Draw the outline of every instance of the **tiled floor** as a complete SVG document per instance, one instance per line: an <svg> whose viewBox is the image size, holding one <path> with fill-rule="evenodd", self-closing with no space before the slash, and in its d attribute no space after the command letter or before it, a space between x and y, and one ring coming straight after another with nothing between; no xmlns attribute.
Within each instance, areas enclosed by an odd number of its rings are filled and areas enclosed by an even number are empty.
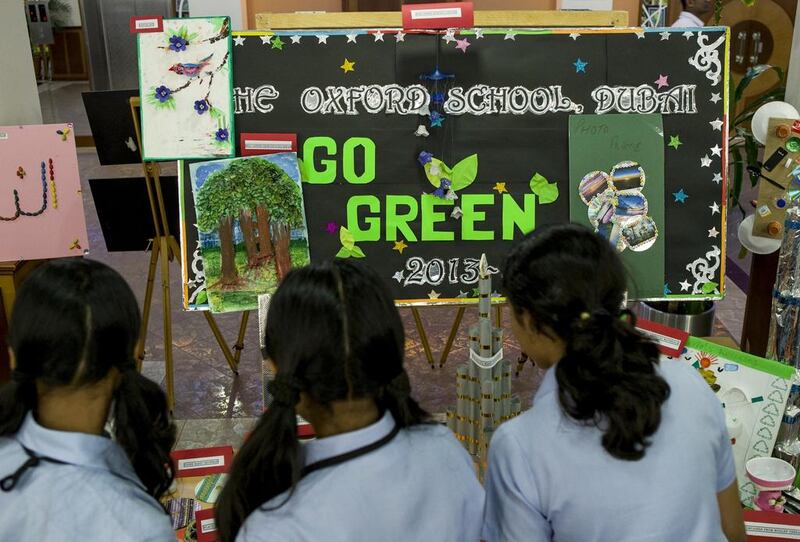
<svg viewBox="0 0 800 542"><path fill-rule="evenodd" d="M87 116L84 108L81 93L90 90L89 83L85 81L57 81L39 84L38 89L44 124L72 122L75 135L87 136L91 134Z"/></svg>
<svg viewBox="0 0 800 542"><path fill-rule="evenodd" d="M262 409L260 359L257 345L257 317L250 318L238 378L230 371L202 314L181 311L180 298L180 268L177 260L170 265L173 348L176 403L174 412L179 428L179 448L226 443L238 444ZM423 347L409 309L401 309L406 328L407 364L416 396L426 409L439 413L455 400L455 367L467 359L466 331L476 320L476 309L467 309L445 368L431 369L426 361ZM110 253L106 251L87 180L96 177L109 178L141 175L139 166L99 166L95 150L80 150L79 159L91 248L90 257L106 262L124 275L142 302L145 288L149 255L145 253ZM162 325L163 306L159 278L157 276L148 330L146 359L142 368L146 375L164 384L164 337ZM437 364L457 309L443 307L420 309L421 319L429 333L430 346ZM737 341L741 332L741 316L744 305L744 294L729 280L728 298L718 305L718 318L715 335L731 334ZM521 395L524 404L528 404L540 377L539 372L528 364L514 384L514 390ZM230 345L235 339L240 320L238 315L218 315L217 322ZM511 338L506 338L507 357L515 361L519 349ZM164 175L174 174L174 164L162 164ZM509 316L506 310L506 330Z"/></svg>

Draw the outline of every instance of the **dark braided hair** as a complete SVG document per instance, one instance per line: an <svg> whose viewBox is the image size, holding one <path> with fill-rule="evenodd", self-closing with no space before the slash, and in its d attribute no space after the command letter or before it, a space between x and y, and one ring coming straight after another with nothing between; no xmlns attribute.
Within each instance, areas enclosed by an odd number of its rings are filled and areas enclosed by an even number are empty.
<svg viewBox="0 0 800 542"><path fill-rule="evenodd" d="M509 254L504 272L504 291L517 315L527 312L540 332L554 334L566 344L566 355L553 367L559 388L559 402L564 412L573 419L598 426L603 431L602 444L606 451L618 459L637 460L643 457L651 436L657 431L661 420L661 405L669 398L670 388L656 370L659 360L658 348L636 331L631 322L624 320L621 313L626 289L626 273L620 258L608 242L583 226L569 224L539 228L522 239Z"/></svg>
<svg viewBox="0 0 800 542"><path fill-rule="evenodd" d="M277 377L269 386L273 401L235 458L227 481L217 504L217 527L221 542L232 542L249 514L271 499L289 490L289 495L274 508L287 503L300 479L303 466L296 431L296 407L301 390L322 406L349 399L374 398L379 409L390 411L399 427L403 428L427 422L429 417L410 395L408 377L403 366L404 336L402 322L388 290L376 273L363 265L349 260L337 259L293 270L285 277L270 302L265 332L264 358L272 360L277 368Z"/></svg>

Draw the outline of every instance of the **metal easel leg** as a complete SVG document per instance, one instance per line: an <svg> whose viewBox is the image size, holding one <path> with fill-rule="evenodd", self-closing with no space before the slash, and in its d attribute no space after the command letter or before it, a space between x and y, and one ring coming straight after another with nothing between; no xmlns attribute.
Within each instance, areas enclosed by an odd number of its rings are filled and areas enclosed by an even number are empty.
<svg viewBox="0 0 800 542"><path fill-rule="evenodd" d="M427 335L425 330L417 307L412 307L411 309L416 325L422 343L426 358L432 369L435 368L434 361Z"/></svg>
<svg viewBox="0 0 800 542"><path fill-rule="evenodd" d="M448 357L465 312L465 307L462 306L458 308L454 322L452 326L444 349L439 362L439 368L443 367Z"/></svg>
<svg viewBox="0 0 800 542"><path fill-rule="evenodd" d="M244 311L242 314L237 340L233 347L234 351L234 358L236 366L233 370L238 373L238 366L240 361L241 353L244 347L244 339L249 318L250 311Z"/></svg>
<svg viewBox="0 0 800 542"><path fill-rule="evenodd" d="M169 250L167 238L162 236L159 240L161 245L160 252L161 267L163 315L165 366L166 387L169 409L172 410L174 406L174 374L172 346L171 312L170 293Z"/></svg>

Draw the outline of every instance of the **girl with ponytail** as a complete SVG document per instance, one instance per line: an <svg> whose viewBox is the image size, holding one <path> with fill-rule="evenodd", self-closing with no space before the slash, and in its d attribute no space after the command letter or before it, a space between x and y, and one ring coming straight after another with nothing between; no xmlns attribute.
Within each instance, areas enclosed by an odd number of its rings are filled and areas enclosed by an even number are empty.
<svg viewBox="0 0 800 542"><path fill-rule="evenodd" d="M500 426L493 437L490 450L483 538L488 542L539 540L704 542L745 539L731 444L720 402L694 369L672 359L659 362L659 349L635 330L633 315L623 308L627 277L620 257L607 241L580 225L562 225L537 229L519 242L509 254L504 272L504 290L512 308L512 327L523 351L545 372L532 409Z"/></svg>
<svg viewBox="0 0 800 542"><path fill-rule="evenodd" d="M113 540L134 541L164 541L175 540L170 520L157 500L172 483L169 453L175 440L175 428L169 416L166 398L159 386L136 372L134 350L140 330L140 316L135 296L119 274L105 265L87 258L51 261L33 273L22 286L15 301L9 335L13 380L0 388L0 540L19 542L50 540L84 542ZM110 418L111 435L104 430Z"/></svg>
<svg viewBox="0 0 800 542"><path fill-rule="evenodd" d="M375 272L349 260L336 260L290 271L271 299L266 321L264 358L271 360L277 377L269 385L272 402L237 455L217 505L217 527L221 542L273 540L344 542L409 540L478 541L484 497L468 455L449 430L429 422L429 417L412 398L408 377L403 366L404 338L402 323L389 292ZM296 436L296 417L299 413L313 425L318 439L301 445Z"/></svg>

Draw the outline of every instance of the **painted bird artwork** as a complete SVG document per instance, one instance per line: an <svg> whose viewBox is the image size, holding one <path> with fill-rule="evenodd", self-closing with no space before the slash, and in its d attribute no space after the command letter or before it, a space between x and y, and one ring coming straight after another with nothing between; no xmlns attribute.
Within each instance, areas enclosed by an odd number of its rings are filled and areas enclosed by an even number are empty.
<svg viewBox="0 0 800 542"><path fill-rule="evenodd" d="M197 63L175 63L167 69L179 75L184 75L190 78L194 78L200 75L204 68L210 65L210 60L213 56L213 53L202 59Z"/></svg>

